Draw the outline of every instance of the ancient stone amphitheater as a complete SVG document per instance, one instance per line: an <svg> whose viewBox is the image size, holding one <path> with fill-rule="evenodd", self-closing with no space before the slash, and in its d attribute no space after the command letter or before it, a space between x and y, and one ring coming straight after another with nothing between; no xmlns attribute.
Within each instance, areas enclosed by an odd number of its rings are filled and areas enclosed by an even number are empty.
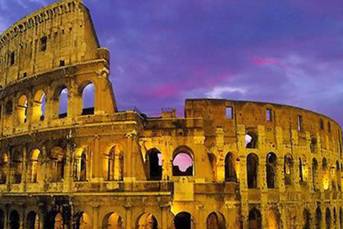
<svg viewBox="0 0 343 229"><path fill-rule="evenodd" d="M0 228L57 229L68 228L105 229L174 229L200 228L215 229L257 229L261 228L278 229L343 228L341 173L342 165L342 136L340 126L333 120L323 115L295 107L267 103L224 100L194 99L186 100L184 117L177 117L173 109L163 110L160 117L149 117L135 110L118 111L109 76L109 52L99 45L88 10L80 0L64 0L48 6L18 21L0 36L0 119ZM84 94L88 86L93 86L93 106L86 106Z"/></svg>

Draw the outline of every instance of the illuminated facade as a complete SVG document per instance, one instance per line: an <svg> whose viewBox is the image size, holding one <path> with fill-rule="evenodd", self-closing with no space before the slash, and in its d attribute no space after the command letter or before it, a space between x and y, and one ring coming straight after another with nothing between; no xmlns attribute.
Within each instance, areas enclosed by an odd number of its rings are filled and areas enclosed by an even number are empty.
<svg viewBox="0 0 343 229"><path fill-rule="evenodd" d="M0 228L57 229L65 228L102 229L190 229L235 229L282 228L286 229L343 228L343 210L341 173L343 161L341 128L334 120L307 110L288 106L266 103L223 100L193 99L186 100L184 117L177 117L174 110L162 111L161 117L149 117L136 111L117 111L115 99L109 79L109 52L99 45L88 10L80 0L64 0L46 7L20 20L0 36L0 106L1 110L0 167ZM87 106L84 99L88 87L93 87L93 105Z"/></svg>

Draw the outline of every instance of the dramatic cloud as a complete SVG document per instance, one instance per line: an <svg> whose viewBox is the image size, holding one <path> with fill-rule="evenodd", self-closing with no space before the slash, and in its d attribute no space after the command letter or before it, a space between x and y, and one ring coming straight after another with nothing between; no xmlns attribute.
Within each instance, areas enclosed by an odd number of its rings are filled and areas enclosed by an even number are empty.
<svg viewBox="0 0 343 229"><path fill-rule="evenodd" d="M296 105L329 115L343 124L343 66L343 3L339 0L327 2L316 0L308 3L296 0L278 1L267 0L257 1L243 0L239 1L227 0L212 1L208 0L153 0L149 1L117 0L87 0L86 4L91 10L100 41L111 50L111 77L120 109L126 109L137 107L142 111L151 114L158 114L161 107L175 107L182 112L184 99L191 97L217 97L231 99L258 100ZM5 20L0 16L0 30L21 17L51 0L9 1L0 0L0 15L7 15Z"/></svg>

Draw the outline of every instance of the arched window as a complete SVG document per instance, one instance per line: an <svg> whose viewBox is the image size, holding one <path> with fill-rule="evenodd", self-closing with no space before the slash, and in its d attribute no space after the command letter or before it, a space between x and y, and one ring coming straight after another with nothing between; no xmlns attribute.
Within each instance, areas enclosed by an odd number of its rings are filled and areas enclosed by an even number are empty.
<svg viewBox="0 0 343 229"><path fill-rule="evenodd" d="M23 166L22 163L22 153L18 151L12 151L11 156L12 174L11 172L12 177L11 182L13 184L20 184L22 179Z"/></svg>
<svg viewBox="0 0 343 229"><path fill-rule="evenodd" d="M173 163L173 176L193 176L193 159L191 151L183 147L176 150L176 153L174 153Z"/></svg>
<svg viewBox="0 0 343 229"><path fill-rule="evenodd" d="M326 229L330 229L331 227L331 213L329 208L326 208L325 219L326 223L325 221Z"/></svg>
<svg viewBox="0 0 343 229"><path fill-rule="evenodd" d="M5 114L7 115L11 115L13 111L13 104L11 100L7 101L7 102L5 106Z"/></svg>
<svg viewBox="0 0 343 229"><path fill-rule="evenodd" d="M40 226L40 222L38 214L37 214L33 211L31 211L27 216L26 224L26 228L29 229L37 229L41 228Z"/></svg>
<svg viewBox="0 0 343 229"><path fill-rule="evenodd" d="M90 115L94 114L94 108L95 92L95 88L93 83L89 83L81 89L82 99L82 115Z"/></svg>
<svg viewBox="0 0 343 229"><path fill-rule="evenodd" d="M276 187L276 180L277 162L277 157L274 152L273 154L272 152L270 153L268 153L266 159L266 172L267 178L266 176L267 182L267 187L271 189Z"/></svg>
<svg viewBox="0 0 343 229"><path fill-rule="evenodd" d="M144 213L144 214L140 216L137 222L137 229L158 229L158 224L157 220L155 216L149 213Z"/></svg>
<svg viewBox="0 0 343 229"><path fill-rule="evenodd" d="M74 179L77 181L87 181L87 156L85 151L81 148L79 148L76 152L74 163Z"/></svg>
<svg viewBox="0 0 343 229"><path fill-rule="evenodd" d="M68 90L64 85L63 88L62 86L58 92L58 116L59 118L63 118L67 117L68 113Z"/></svg>
<svg viewBox="0 0 343 229"><path fill-rule="evenodd" d="M31 172L30 181L32 183L36 183L38 180L38 175L40 171L40 162L39 164L40 151L39 149L35 149L31 152L30 167L30 174Z"/></svg>
<svg viewBox="0 0 343 229"><path fill-rule="evenodd" d="M226 225L225 218L221 213L217 212L213 212L209 214L207 218L207 229L226 229Z"/></svg>
<svg viewBox="0 0 343 229"><path fill-rule="evenodd" d="M318 173L318 163L316 159L314 157L312 160L312 175L313 187L314 191L318 191L319 190L318 183L318 177L317 179Z"/></svg>
<svg viewBox="0 0 343 229"><path fill-rule="evenodd" d="M10 214L9 221L10 219L10 229L19 229L20 227L20 217L17 211L13 210Z"/></svg>
<svg viewBox="0 0 343 229"><path fill-rule="evenodd" d="M59 212L55 215L53 227L55 229L63 229L64 227L63 217L61 213Z"/></svg>
<svg viewBox="0 0 343 229"><path fill-rule="evenodd" d="M304 209L303 214L303 220L304 218L303 225L304 223L303 229L311 229L311 215L309 210L308 209Z"/></svg>
<svg viewBox="0 0 343 229"><path fill-rule="evenodd" d="M39 121L43 121L45 117L45 110L46 100L46 96L43 90L40 90L36 92L34 96L33 106L32 121L35 122Z"/></svg>
<svg viewBox="0 0 343 229"><path fill-rule="evenodd" d="M109 213L104 217L102 229L124 229L124 223L122 217L120 216L116 213Z"/></svg>
<svg viewBox="0 0 343 229"><path fill-rule="evenodd" d="M318 152L317 151L317 138L313 136L311 138L310 149L312 153Z"/></svg>
<svg viewBox="0 0 343 229"><path fill-rule="evenodd" d="M237 177L236 173L235 164L234 155L231 153L227 153L226 157L225 158L225 181L232 182L237 182Z"/></svg>
<svg viewBox="0 0 343 229"><path fill-rule="evenodd" d="M249 211L249 229L262 229L262 220L260 211L255 208L254 208Z"/></svg>
<svg viewBox="0 0 343 229"><path fill-rule="evenodd" d="M174 223L175 229L191 229L192 227L192 217L190 213L186 212L181 212L176 215L174 219Z"/></svg>
<svg viewBox="0 0 343 229"><path fill-rule="evenodd" d="M8 154L6 153L1 153L0 156L0 184L6 184L7 179L8 163Z"/></svg>
<svg viewBox="0 0 343 229"><path fill-rule="evenodd" d="M123 176L123 164L124 166L123 160L123 156L121 151L119 147L117 146L113 146L110 150L107 156L107 180L111 181L114 180L122 180Z"/></svg>
<svg viewBox="0 0 343 229"><path fill-rule="evenodd" d="M326 158L323 158L322 163L322 183L324 190L328 190L329 188L330 183L329 176L329 172L328 163Z"/></svg>
<svg viewBox="0 0 343 229"><path fill-rule="evenodd" d="M336 181L338 190L341 191L341 172L340 165L338 161L336 161L336 172L335 170L336 176Z"/></svg>
<svg viewBox="0 0 343 229"><path fill-rule="evenodd" d="M258 161L258 157L256 154L250 153L247 157L247 174L248 188L257 188L258 182L257 184L258 178L258 166L259 162Z"/></svg>
<svg viewBox="0 0 343 229"><path fill-rule="evenodd" d="M340 207L339 212L339 222L340 228L343 228L343 212L342 207Z"/></svg>
<svg viewBox="0 0 343 229"><path fill-rule="evenodd" d="M304 159L300 157L299 160L299 180L300 184L304 184L305 181L306 183L306 176L305 178L306 172L306 164L305 159Z"/></svg>
<svg viewBox="0 0 343 229"><path fill-rule="evenodd" d="M315 228L317 229L321 229L322 215L322 213L320 207L317 207L316 212L316 217Z"/></svg>
<svg viewBox="0 0 343 229"><path fill-rule="evenodd" d="M61 182L64 178L64 171L65 159L65 155L64 151L61 147L55 146L57 147L53 147L50 152L50 161L52 169L52 175L51 177L53 182Z"/></svg>
<svg viewBox="0 0 343 229"><path fill-rule="evenodd" d="M74 218L76 219L76 225L75 225L77 229L91 229L93 228L92 225L91 219L87 213L83 212L80 212L76 214Z"/></svg>
<svg viewBox="0 0 343 229"><path fill-rule="evenodd" d="M19 97L17 104L17 115L19 123L20 124L26 123L27 122L27 118L28 104L27 97L25 95L21 95L23 96Z"/></svg>
<svg viewBox="0 0 343 229"><path fill-rule="evenodd" d="M286 155L284 158L284 171L285 181L285 185L292 185L293 183L293 170L294 170L293 166L294 164L293 159L291 155Z"/></svg>
<svg viewBox="0 0 343 229"><path fill-rule="evenodd" d="M257 134L253 132L249 131L245 136L246 149L247 148L257 148L257 143L258 141Z"/></svg>
<svg viewBox="0 0 343 229"><path fill-rule="evenodd" d="M151 149L153 150L149 150L146 155L146 163L148 179L151 180L161 180L162 178L162 154L156 149Z"/></svg>

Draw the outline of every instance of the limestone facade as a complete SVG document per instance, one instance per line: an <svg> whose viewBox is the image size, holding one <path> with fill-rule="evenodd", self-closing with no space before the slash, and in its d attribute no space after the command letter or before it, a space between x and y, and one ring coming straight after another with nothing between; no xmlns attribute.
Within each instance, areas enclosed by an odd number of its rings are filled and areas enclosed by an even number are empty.
<svg viewBox="0 0 343 229"><path fill-rule="evenodd" d="M343 167L342 136L341 127L329 117L296 107L267 103L213 99L186 99L184 117L177 117L174 110L163 110L160 117L149 117L136 110L118 111L109 76L109 52L99 45L88 10L80 0L63 0L41 9L17 22L0 36L0 129L0 228L19 229L60 228L107 229L185 229L189 228L202 229L253 229L264 228L275 229L343 228L342 174ZM93 106L87 107L84 98L85 88L90 85L94 87ZM61 100L64 95L66 100L64 108Z"/></svg>

